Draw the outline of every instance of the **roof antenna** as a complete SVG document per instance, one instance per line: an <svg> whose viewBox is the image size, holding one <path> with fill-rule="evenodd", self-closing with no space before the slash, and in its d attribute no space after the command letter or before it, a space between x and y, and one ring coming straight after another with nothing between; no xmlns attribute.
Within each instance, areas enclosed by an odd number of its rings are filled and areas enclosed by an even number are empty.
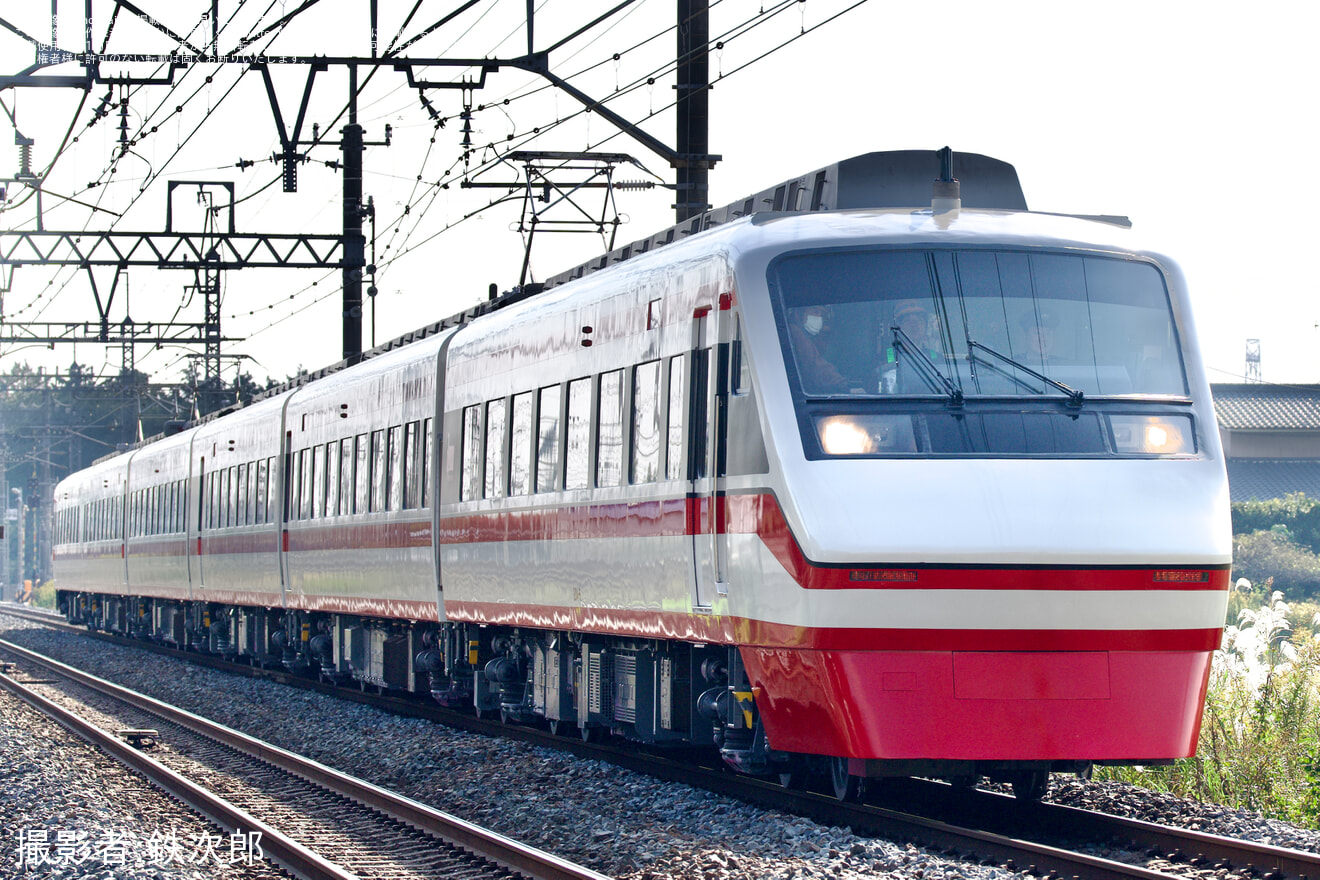
<svg viewBox="0 0 1320 880"><path fill-rule="evenodd" d="M937 216L951 212L957 212L961 209L960 183L953 175L953 154L951 148L947 146L938 151L940 162L940 177L933 182L931 207L933 214Z"/></svg>

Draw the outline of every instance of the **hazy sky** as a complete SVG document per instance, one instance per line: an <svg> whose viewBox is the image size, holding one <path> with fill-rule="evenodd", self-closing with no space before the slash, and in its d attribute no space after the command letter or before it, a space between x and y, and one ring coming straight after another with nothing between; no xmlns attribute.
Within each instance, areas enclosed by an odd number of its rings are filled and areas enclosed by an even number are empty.
<svg viewBox="0 0 1320 880"><path fill-rule="evenodd" d="M1320 233L1309 161L1316 149L1314 35L1320 14L1314 4L980 3L902 4L873 0L812 31L854 0L815 0L785 4L724 0L712 7L712 38L726 43L712 58L711 149L724 157L711 174L711 200L716 206L843 158L875 150L952 148L995 156L1016 166L1031 209L1128 215L1143 239L1179 260L1189 280L1203 353L1213 382L1242 376L1246 339L1260 339L1263 378L1275 382L1320 382L1320 297L1305 264ZM147 132L117 161L120 117L114 101L105 120L86 126L107 89L94 88L46 188L119 213L119 230L163 230L167 179L235 180L239 230L338 232L340 217L336 146L319 145L299 171L299 193L283 194L268 159L279 143L259 75L198 66L169 88L136 89L129 99L129 128ZM432 90L428 98L447 124L438 131L401 74L385 69L364 89L359 110L370 140L392 125L392 144L368 149L364 187L377 209L377 342L455 312L483 298L488 284L516 285L522 252L517 201L479 211L494 191L461 189L461 91ZM244 370L277 376L338 361L340 351L338 272L247 270L225 273L222 313L227 353L249 355ZM550 56L561 76L599 65L572 81L596 97L620 93L610 105L654 134L673 144L673 74L661 69L674 54L673 0L644 0ZM524 74L492 73L474 97L472 141L479 147L626 152L670 182L665 162L578 106ZM487 0L407 51L413 57L511 57L526 50L521 1ZM25 267L14 273L4 315L14 321L93 320L89 283L75 272ZM325 0L279 35L269 52L367 54L367 4ZM119 319L201 321L201 298L188 296L191 273L134 269L110 316ZM33 167L45 168L77 109L77 90L8 90L0 96L34 146ZM672 223L671 191L621 192L622 243ZM535 23L537 49L550 45L612 5L580 0L544 0ZM224 47L296 6L281 0L221 0ZM538 278L553 274L603 250L599 237L541 237L532 258ZM348 86L342 69L319 76L308 118L332 132ZM202 43L201 15L210 2L139 2L172 30ZM170 51L171 41L123 13L111 38L110 51ZM47 198L47 229L101 228L112 216ZM306 69L275 68L286 125L295 117ZM18 361L67 366L73 351L0 348L0 370ZM182 349L137 352L138 367L168 380L182 367ZM4 6L6 19L36 37L49 38L48 9ZM0 31L0 74L18 73L32 56L25 42ZM59 45L80 48L83 3L63 0ZM118 370L120 351L83 344L76 357L100 371ZM13 185L2 228L28 228L33 214ZM410 3L383 3L381 44L388 44ZM408 35L459 6L459 2L425 2ZM0 173L12 177L19 157L8 133L0 134ZM177 226L199 222L189 199L175 197ZM93 31L101 41L112 4L96 0ZM507 166L484 179L509 181L516 173ZM628 169L617 176L642 180L642 170Z"/></svg>

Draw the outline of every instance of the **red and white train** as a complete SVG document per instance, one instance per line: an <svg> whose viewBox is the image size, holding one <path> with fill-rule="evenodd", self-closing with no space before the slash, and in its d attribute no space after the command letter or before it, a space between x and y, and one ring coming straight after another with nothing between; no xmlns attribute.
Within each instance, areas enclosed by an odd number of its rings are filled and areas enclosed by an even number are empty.
<svg viewBox="0 0 1320 880"><path fill-rule="evenodd" d="M58 484L55 572L68 617L100 628L402 691L592 736L608 732L652 744L715 743L738 770L792 780L823 771L840 797L855 796L864 778L903 775L1009 779L1022 794L1039 796L1051 771L1085 772L1093 763L1162 763L1194 753L1212 652L1220 645L1229 577L1230 537L1226 473L1182 274L1173 261L1140 245L1123 219L1028 213L1012 166L979 155L959 155L961 187L939 172L941 155L914 151L849 159L610 254L589 265L415 334L417 339L93 465Z"/></svg>

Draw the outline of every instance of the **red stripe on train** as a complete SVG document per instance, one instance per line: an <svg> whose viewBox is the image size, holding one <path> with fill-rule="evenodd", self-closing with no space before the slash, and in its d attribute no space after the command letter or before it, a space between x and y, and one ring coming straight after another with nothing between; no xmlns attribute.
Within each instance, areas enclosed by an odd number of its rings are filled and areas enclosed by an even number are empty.
<svg viewBox="0 0 1320 880"><path fill-rule="evenodd" d="M1135 568L978 566L945 567L908 563L876 565L821 565L806 558L772 493L719 496L715 519L720 533L756 534L796 582L808 589L869 589L1126 590L1228 590L1230 575L1228 568L1164 567L1158 570L1205 575L1196 579L1171 578L1157 581L1152 567ZM581 539L621 539L690 536L711 533L711 506L708 497L505 512L498 510L444 518L437 539L440 544L458 544Z"/></svg>

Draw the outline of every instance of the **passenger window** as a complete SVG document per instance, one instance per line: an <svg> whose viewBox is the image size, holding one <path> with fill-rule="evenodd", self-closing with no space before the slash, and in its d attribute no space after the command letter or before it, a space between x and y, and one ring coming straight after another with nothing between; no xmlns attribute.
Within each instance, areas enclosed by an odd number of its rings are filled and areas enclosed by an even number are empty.
<svg viewBox="0 0 1320 880"><path fill-rule="evenodd" d="M353 513L366 513L369 508L369 490L370 454L369 437L366 433L355 436L355 481L356 491L354 500Z"/></svg>
<svg viewBox="0 0 1320 880"><path fill-rule="evenodd" d="M217 472L214 471L206 476L207 486L207 508L206 527L209 529L218 527L218 487Z"/></svg>
<svg viewBox="0 0 1320 880"><path fill-rule="evenodd" d="M266 459L267 485L266 500L267 522L275 522L278 518L278 507L276 501L276 492L278 491L276 457L272 456Z"/></svg>
<svg viewBox="0 0 1320 880"><path fill-rule="evenodd" d="M486 431L486 447L485 451L486 463L484 478L484 498L501 498L505 496L507 486L505 470L506 452L505 445L507 404L505 398L487 402Z"/></svg>
<svg viewBox="0 0 1320 880"><path fill-rule="evenodd" d="M319 463L320 453L319 447L314 447L306 450L306 477L304 485L304 505L306 509L305 518L314 518L316 514L316 502L318 485L322 476Z"/></svg>
<svg viewBox="0 0 1320 880"><path fill-rule="evenodd" d="M425 508L430 506L430 484L429 480L432 445L432 418L426 418L423 424L423 434L420 455L422 463L422 475L421 479L422 491L422 506Z"/></svg>
<svg viewBox="0 0 1320 880"><path fill-rule="evenodd" d="M386 510L402 510L402 497L404 481L404 459L402 447L402 425L391 426L388 432L388 480L386 504Z"/></svg>
<svg viewBox="0 0 1320 880"><path fill-rule="evenodd" d="M672 358L669 363L668 390L666 460L666 479L673 480L683 478L682 463L682 455L684 435L684 373L685 357L681 355Z"/></svg>
<svg viewBox="0 0 1320 880"><path fill-rule="evenodd" d="M404 448L403 452L405 472L403 505L404 509L414 509L419 506L420 498L419 486L420 470L418 456L418 435L419 422L414 421L407 424L404 428Z"/></svg>
<svg viewBox="0 0 1320 880"><path fill-rule="evenodd" d="M338 515L338 502L340 494L339 481L340 451L340 441L332 441L324 446L324 504L321 512L323 516L330 517Z"/></svg>
<svg viewBox="0 0 1320 880"><path fill-rule="evenodd" d="M314 519L324 515L325 478L324 445L317 445L308 450L310 480L308 489L309 501L309 508L308 517Z"/></svg>
<svg viewBox="0 0 1320 880"><path fill-rule="evenodd" d="M379 512L385 510L387 470L387 451L385 445L385 432L382 428L371 432L370 491L370 512Z"/></svg>
<svg viewBox="0 0 1320 880"><path fill-rule="evenodd" d="M659 474L659 395L660 361L655 361L635 366L632 417L632 452L630 476L632 483L645 483L657 481Z"/></svg>
<svg viewBox="0 0 1320 880"><path fill-rule="evenodd" d="M266 523L266 508L268 473L266 460L259 460L256 464L256 470L255 493L256 497L254 523L261 524Z"/></svg>
<svg viewBox="0 0 1320 880"><path fill-rule="evenodd" d="M478 499L481 482L480 470L482 460L481 405L475 405L464 408L463 413L462 442L462 468L460 482L460 500L469 501Z"/></svg>
<svg viewBox="0 0 1320 880"><path fill-rule="evenodd" d="M225 470L224 475L223 497L224 519L224 527L230 527L235 526L234 503L234 484L235 468L231 466Z"/></svg>
<svg viewBox="0 0 1320 880"><path fill-rule="evenodd" d="M236 494L237 498L236 515L236 525L242 525L246 524L245 518L247 498L247 488L246 484L247 472L247 464L241 464L237 466L237 487Z"/></svg>
<svg viewBox="0 0 1320 880"><path fill-rule="evenodd" d="M514 396L513 402L511 442L510 485L510 496L528 495L531 491L531 454L533 395L532 391Z"/></svg>
<svg viewBox="0 0 1320 880"><path fill-rule="evenodd" d="M565 489L580 489L589 487L590 410L591 406L591 378L585 378L569 382L567 422L565 437Z"/></svg>
<svg viewBox="0 0 1320 880"><path fill-rule="evenodd" d="M353 511L353 504L355 480L354 457L354 442L352 437L342 439L340 453L339 494L339 506L338 510L340 515L350 515Z"/></svg>
<svg viewBox="0 0 1320 880"><path fill-rule="evenodd" d="M600 375L597 439L597 467L596 480L597 486L616 486L622 483L623 447L622 390L623 374L622 369Z"/></svg>
<svg viewBox="0 0 1320 880"><path fill-rule="evenodd" d="M556 475L559 459L559 429L561 390L560 386L550 386L540 390L537 449L537 469L536 492L547 492L556 490Z"/></svg>

